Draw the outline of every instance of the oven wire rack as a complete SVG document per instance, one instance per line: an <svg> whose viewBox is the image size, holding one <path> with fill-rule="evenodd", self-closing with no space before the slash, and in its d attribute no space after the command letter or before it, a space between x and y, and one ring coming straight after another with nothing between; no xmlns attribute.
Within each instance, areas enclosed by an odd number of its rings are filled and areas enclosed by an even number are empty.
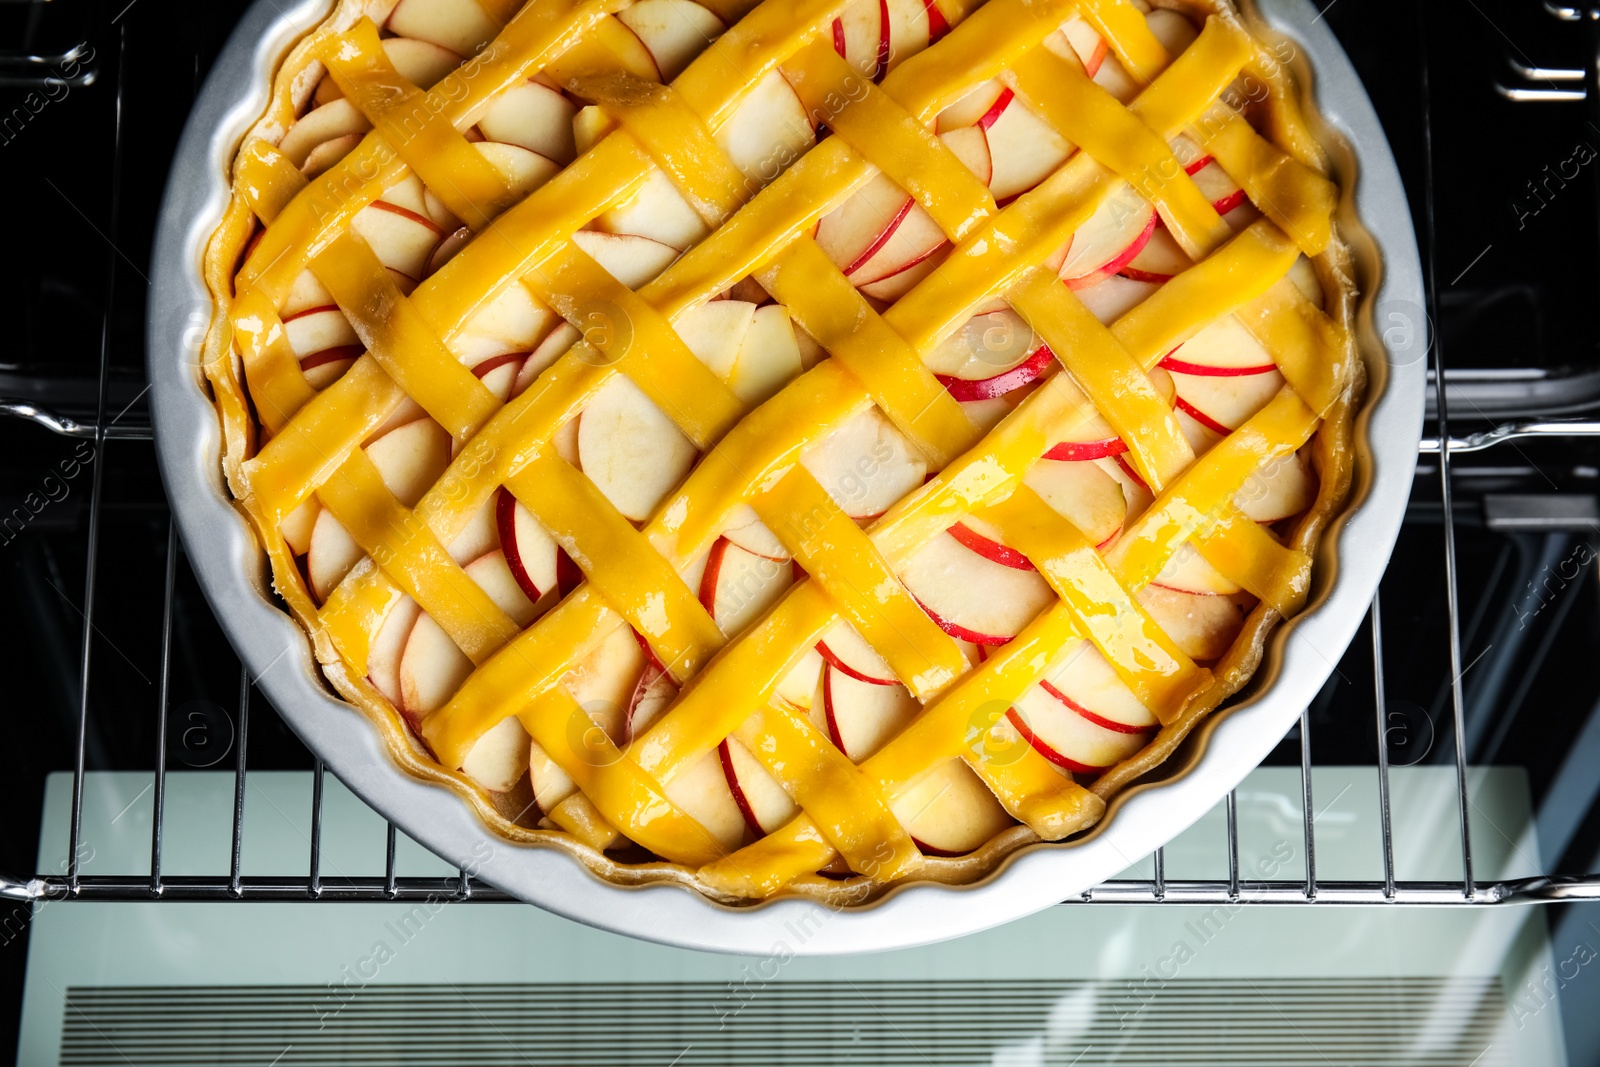
<svg viewBox="0 0 1600 1067"><path fill-rule="evenodd" d="M1474 876L1465 741L1461 627L1451 456L1490 449L1516 440L1600 437L1600 420L1521 419L1460 437L1449 436L1446 385L1497 372L1446 373L1441 343L1431 334L1430 413L1437 434L1421 439L1418 454L1436 456L1449 631L1450 693L1462 877L1451 881L1397 880L1391 810L1381 604L1376 595L1369 609L1383 878L1370 881L1325 881L1317 879L1312 786L1312 726L1309 708L1299 722L1301 808L1305 877L1297 880L1252 880L1240 875L1237 796L1231 791L1226 798L1227 879L1167 880L1162 849L1154 851L1152 878L1110 880L1062 903L1146 904L1500 905L1600 900L1600 873L1479 882ZM79 870L99 547L106 464L94 463L88 510L79 699L66 871L20 879L0 872L0 899L27 902L68 899L110 901L394 901L424 899L501 902L515 899L461 871L454 877L401 876L396 873L396 826L389 822L384 876L325 879L320 871L325 765L315 760L307 876L254 877L241 874L252 681L241 665L238 684L230 868L226 876L169 876L162 873L163 821L168 750L167 732L175 586L183 561L175 525L168 520L149 875L90 875ZM110 410L111 320L120 254L113 246L106 255L106 311L101 326L97 404L92 420L28 401L0 399L0 415L26 420L62 437L93 441L97 452L111 442L149 442L152 432L136 401L116 413ZM1600 120L1600 63L1583 70L1543 69L1516 60L1512 73L1529 85L1495 87L1505 97L1517 102L1588 101L1591 112ZM1433 171L1430 108L1424 107L1425 174L1424 255L1430 312L1439 306L1434 264ZM115 240L121 207L124 66L118 58L108 243ZM0 85L42 85L55 58L0 54ZM1600 10L1546 5L1553 17L1590 24L1595 52L1600 55ZM119 27L118 48L126 53L126 26ZM1422 77L1427 101L1427 65L1424 53Z"/></svg>

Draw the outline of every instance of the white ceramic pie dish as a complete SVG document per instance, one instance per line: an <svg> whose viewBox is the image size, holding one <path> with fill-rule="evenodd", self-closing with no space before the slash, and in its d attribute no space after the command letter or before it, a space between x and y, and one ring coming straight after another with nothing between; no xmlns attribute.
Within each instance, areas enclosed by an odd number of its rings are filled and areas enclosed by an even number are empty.
<svg viewBox="0 0 1600 1067"><path fill-rule="evenodd" d="M1428 341L1420 267L1404 190L1370 102L1334 37L1305 0L1269 0L1245 6L1258 31L1293 44L1292 69L1315 103L1307 112L1328 150L1344 195L1337 221L1354 254L1362 294L1357 315L1359 347L1367 368L1367 396L1357 417L1355 474L1347 503L1318 545L1309 607L1269 637L1266 656L1242 698L1211 716L1159 770L1160 783L1142 783L1120 793L1099 825L1080 840L1025 847L982 881L963 888L912 882L863 907L840 910L795 897L730 908L676 884L627 888L603 881L558 849L514 844L491 833L449 790L411 778L396 765L368 721L323 684L306 633L273 601L265 555L226 492L220 466L221 433L198 364L199 343L213 310L200 272L204 248L227 203L229 166L243 134L261 113L278 63L295 41L327 15L331 0L309 0L286 8L257 0L220 54L189 119L172 168L152 260L147 343L158 460L193 569L242 660L288 723L338 777L384 815L440 856L516 896L576 920L625 934L685 947L749 953L823 954L905 947L978 931L1030 913L1096 885L1172 838L1214 805L1272 749L1324 683L1367 611L1397 534L1413 476L1422 420Z"/></svg>

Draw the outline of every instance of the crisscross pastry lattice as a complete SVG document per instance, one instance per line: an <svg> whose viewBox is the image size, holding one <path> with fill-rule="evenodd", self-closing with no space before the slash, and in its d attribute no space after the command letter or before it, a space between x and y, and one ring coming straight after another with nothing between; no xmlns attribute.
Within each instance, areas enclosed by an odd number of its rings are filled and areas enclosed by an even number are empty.
<svg viewBox="0 0 1600 1067"><path fill-rule="evenodd" d="M235 161L235 197L206 265L220 307L207 362L226 432L226 472L333 684L379 724L408 770L453 784L504 835L558 843L613 880L681 879L728 900L794 890L852 901L908 877L968 882L1028 841L1062 839L1096 823L1113 793L1164 759L1192 725L1250 677L1271 624L1298 609L1310 585L1310 548L1348 485L1347 437L1361 369L1351 350L1345 257L1330 224L1335 197L1276 58L1225 8L1146 9L1135 0L635 0L348 0L285 61L271 105Z"/></svg>

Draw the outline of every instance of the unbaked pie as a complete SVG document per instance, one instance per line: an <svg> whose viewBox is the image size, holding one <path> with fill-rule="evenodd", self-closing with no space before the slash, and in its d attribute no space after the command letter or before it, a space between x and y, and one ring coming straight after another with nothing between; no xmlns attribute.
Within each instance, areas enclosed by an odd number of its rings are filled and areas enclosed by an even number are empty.
<svg viewBox="0 0 1600 1067"><path fill-rule="evenodd" d="M232 199L205 261L218 312L206 349L231 489L269 556L276 589L308 631L329 683L369 716L408 772L451 785L502 836L558 846L616 883L677 880L730 903L794 891L850 904L910 878L968 884L1028 843L1062 840L1096 824L1112 795L1162 762L1195 723L1250 679L1272 626L1304 603L1316 540L1349 486L1351 414L1363 381L1352 343L1348 256L1331 225L1337 194L1284 64L1222 0L1150 7L1135 0L344 0L281 64L267 110L236 153Z"/></svg>

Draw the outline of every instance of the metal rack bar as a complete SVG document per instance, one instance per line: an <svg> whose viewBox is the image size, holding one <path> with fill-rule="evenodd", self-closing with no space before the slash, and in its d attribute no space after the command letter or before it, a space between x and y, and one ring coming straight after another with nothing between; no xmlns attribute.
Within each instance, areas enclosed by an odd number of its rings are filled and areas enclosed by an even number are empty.
<svg viewBox="0 0 1600 1067"><path fill-rule="evenodd" d="M1238 823L1237 814L1237 797L1236 790L1229 790L1226 800L1226 819L1228 846L1228 868L1227 899L1234 902L1239 898L1240 890Z"/></svg>
<svg viewBox="0 0 1600 1067"><path fill-rule="evenodd" d="M1452 705L1454 722L1458 801L1464 893L1470 900L1474 893L1469 806L1466 777L1464 709L1457 554L1456 549L1446 391L1446 371L1443 356L1443 340L1435 332L1431 345L1435 375L1435 418L1441 443L1439 473L1440 497L1443 510L1443 531ZM1426 237L1425 273L1429 310L1438 321L1437 241L1430 62L1427 31L1427 4L1418 4L1421 47L1422 122L1424 147L1424 230Z"/></svg>
<svg viewBox="0 0 1600 1067"><path fill-rule="evenodd" d="M1384 897L1391 901L1395 898L1396 888L1391 807L1390 781L1387 745L1388 736L1380 594L1375 594L1370 610L1374 672L1374 701L1382 850L1384 873Z"/></svg>
<svg viewBox="0 0 1600 1067"><path fill-rule="evenodd" d="M1312 781L1310 708L1302 711L1300 727L1301 733L1301 770L1302 794L1303 846L1305 850L1305 895L1308 900L1315 900L1317 893L1315 854L1315 819Z"/></svg>
<svg viewBox="0 0 1600 1067"><path fill-rule="evenodd" d="M99 384L94 439L96 444L88 522L80 674L80 698L69 835L68 877L75 888L79 880L83 792L89 719L91 655L95 633L94 620L97 567L104 486L104 455L113 313L119 256L113 247L107 251L105 303L102 317L99 362ZM126 32L119 29L119 56L113 127L113 159L107 242L114 246L120 217L122 142L122 106L125 83L124 69Z"/></svg>
<svg viewBox="0 0 1600 1067"><path fill-rule="evenodd" d="M396 898L398 891L398 887L396 875L396 845L397 837L396 828L393 821L387 822L386 867L384 882L384 895L388 898Z"/></svg>
<svg viewBox="0 0 1600 1067"><path fill-rule="evenodd" d="M325 767L324 763L319 757L316 761L313 782L313 801L309 864L310 892L311 897L320 897L322 893L321 875L320 871L323 816L324 779Z"/></svg>
<svg viewBox="0 0 1600 1067"><path fill-rule="evenodd" d="M161 871L165 804L167 730L170 698L171 653L178 545L176 523L169 518L167 543L160 672L158 689L156 767L153 782L153 804L150 872L150 893L158 898L162 892Z"/></svg>
<svg viewBox="0 0 1600 1067"><path fill-rule="evenodd" d="M240 688L238 704L238 724L236 730L236 775L229 886L235 896L241 895L243 881L241 874L243 830L246 790L248 725L250 703L250 680L248 671L242 663L240 669Z"/></svg>

